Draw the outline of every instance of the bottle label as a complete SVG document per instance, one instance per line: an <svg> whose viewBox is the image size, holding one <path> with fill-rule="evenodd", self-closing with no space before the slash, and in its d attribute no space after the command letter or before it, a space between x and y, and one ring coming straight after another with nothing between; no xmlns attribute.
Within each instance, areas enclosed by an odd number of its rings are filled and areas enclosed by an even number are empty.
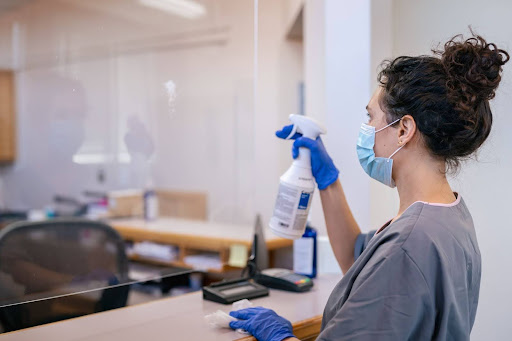
<svg viewBox="0 0 512 341"><path fill-rule="evenodd" d="M301 274L310 276L313 274L314 238L308 237L304 237L294 241L293 254L293 268L294 272Z"/></svg>
<svg viewBox="0 0 512 341"><path fill-rule="evenodd" d="M312 192L303 190L300 188L295 187L282 183L280 185L273 215L273 219L276 219L280 228L302 231L304 230L307 220L311 200Z"/></svg>
<svg viewBox="0 0 512 341"><path fill-rule="evenodd" d="M306 210L308 207L309 203L310 193L306 192L302 192L300 197L298 209L301 210Z"/></svg>

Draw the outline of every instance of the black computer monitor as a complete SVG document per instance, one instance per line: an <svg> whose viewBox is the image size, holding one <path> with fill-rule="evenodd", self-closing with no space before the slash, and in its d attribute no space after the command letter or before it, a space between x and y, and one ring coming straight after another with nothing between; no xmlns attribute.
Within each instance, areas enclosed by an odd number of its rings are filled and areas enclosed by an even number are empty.
<svg viewBox="0 0 512 341"><path fill-rule="evenodd" d="M267 269L269 267L268 252L263 229L262 225L261 216L258 214L255 221L253 241L251 249L251 255L248 262L249 274L250 277L253 277L256 271Z"/></svg>

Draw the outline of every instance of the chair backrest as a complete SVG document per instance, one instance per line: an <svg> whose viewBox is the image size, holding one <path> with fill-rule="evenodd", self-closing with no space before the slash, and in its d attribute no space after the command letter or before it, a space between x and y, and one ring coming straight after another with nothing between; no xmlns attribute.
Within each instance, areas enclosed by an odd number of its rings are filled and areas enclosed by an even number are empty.
<svg viewBox="0 0 512 341"><path fill-rule="evenodd" d="M108 225L94 221L70 219L57 219L41 222L22 222L11 224L0 231L0 306L22 302L37 301L37 304L28 304L14 305L0 310L0 317L8 331L103 310L113 309L125 305L128 293L128 287L115 290L109 289L93 292L93 290L128 281L128 261L123 240L117 232ZM88 294L79 298L68 296L58 300L46 298L90 290Z"/></svg>

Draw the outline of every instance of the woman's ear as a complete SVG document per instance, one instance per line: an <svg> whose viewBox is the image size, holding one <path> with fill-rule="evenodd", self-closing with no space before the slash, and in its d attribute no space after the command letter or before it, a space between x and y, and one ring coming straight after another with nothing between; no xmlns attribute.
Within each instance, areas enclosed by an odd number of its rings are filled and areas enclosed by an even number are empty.
<svg viewBox="0 0 512 341"><path fill-rule="evenodd" d="M398 145L401 146L405 145L407 143L412 140L415 135L417 126L416 125L414 118L410 115L404 115L399 123L398 132Z"/></svg>

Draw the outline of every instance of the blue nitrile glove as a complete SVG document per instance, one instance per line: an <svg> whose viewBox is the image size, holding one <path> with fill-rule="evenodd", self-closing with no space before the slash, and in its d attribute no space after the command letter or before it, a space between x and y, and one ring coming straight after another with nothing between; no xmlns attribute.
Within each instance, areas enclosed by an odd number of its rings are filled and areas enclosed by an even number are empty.
<svg viewBox="0 0 512 341"><path fill-rule="evenodd" d="M231 316L240 320L236 321L233 321L229 324L232 329L244 329L254 336L259 341L281 341L287 338L296 337L292 334L293 330L291 323L289 321L278 315L272 310L261 307L254 307L230 312Z"/></svg>
<svg viewBox="0 0 512 341"><path fill-rule="evenodd" d="M299 133L294 133L296 134L290 138L295 140L292 149L292 155L294 159L298 157L300 147L305 147L310 149L311 153L311 163L313 176L314 176L319 189L322 190L326 188L337 180L339 172L326 150L320 137L314 140L304 137ZM282 128L282 130L276 131L276 136L283 139L286 139L293 129L293 125L289 125Z"/></svg>

